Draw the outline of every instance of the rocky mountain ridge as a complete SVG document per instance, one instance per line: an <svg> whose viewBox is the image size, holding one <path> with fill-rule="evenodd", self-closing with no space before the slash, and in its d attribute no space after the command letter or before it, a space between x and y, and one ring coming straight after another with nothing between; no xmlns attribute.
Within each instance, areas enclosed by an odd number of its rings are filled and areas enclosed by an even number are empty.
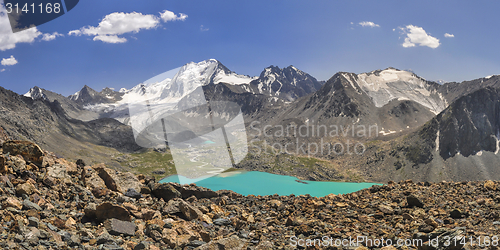
<svg viewBox="0 0 500 250"><path fill-rule="evenodd" d="M293 152L300 144L321 143L360 143L366 146L366 152L361 157L328 153L313 156L331 162L331 173L346 172L351 168L367 180L382 181L406 179L413 175L416 180L471 180L500 179L500 171L495 170L498 163L498 115L497 104L500 76L491 76L459 83L451 82L441 85L418 76L412 72L390 68L358 74L346 72L338 72L325 83L319 82L309 75L292 66L282 69L272 66L265 69L259 77L254 78L238 75L214 59L197 63L190 63L181 68L173 78L138 85L132 89L115 92L123 94L121 101L87 105L89 114L98 114L101 122L116 120L127 125L147 120L131 116L125 97L149 112L154 117L168 109L182 111L181 106L193 107L206 101L230 101L240 105L245 121L249 141L255 139L266 140L269 145L296 142L288 148ZM286 128L291 125L302 126L335 126L352 131L357 127L376 127L376 131L364 137L354 133L343 133L347 136L311 135L298 137L268 136L254 136L255 128L262 130L265 126L272 127L271 134L275 135L280 126ZM71 114L70 110L74 107L74 114L81 114L82 105L66 99L66 103L47 92L34 89L30 96L57 101L61 104L63 113ZM252 161L242 163L241 168L254 170L271 171L270 161L256 161L264 158L251 156ZM103 95L96 91L85 90L101 99L111 100L112 90L101 91L108 94ZM79 130L66 130L65 134L77 135ZM188 116L196 116L196 109L189 109ZM327 174L318 179L327 180L331 175ZM273 169L278 173L287 173L282 169ZM92 130L96 129L100 125L93 125ZM99 141L97 135L92 142ZM148 127L141 123L139 128ZM36 139L32 134L28 139ZM277 160L278 164L288 164ZM111 144L120 144L118 140ZM256 121L259 125L251 126ZM317 168L306 166L311 170ZM303 172L299 170L290 173Z"/></svg>

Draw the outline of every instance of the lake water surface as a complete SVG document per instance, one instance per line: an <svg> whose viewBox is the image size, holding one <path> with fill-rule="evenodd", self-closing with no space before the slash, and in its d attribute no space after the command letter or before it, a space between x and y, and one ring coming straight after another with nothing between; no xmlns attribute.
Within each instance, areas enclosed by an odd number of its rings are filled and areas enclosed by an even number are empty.
<svg viewBox="0 0 500 250"><path fill-rule="evenodd" d="M195 182L197 186L205 187L215 191L224 189L233 191L245 195L270 195L277 194L282 196L292 194L296 195L307 194L317 197L321 197L330 194L344 194L353 192L376 185L381 185L377 183L358 183L336 182L310 181L306 181L298 182L296 177L287 176L255 171L234 171L221 174ZM185 184L188 179L182 176L173 175L161 180L160 183L173 182L179 183L179 177Z"/></svg>

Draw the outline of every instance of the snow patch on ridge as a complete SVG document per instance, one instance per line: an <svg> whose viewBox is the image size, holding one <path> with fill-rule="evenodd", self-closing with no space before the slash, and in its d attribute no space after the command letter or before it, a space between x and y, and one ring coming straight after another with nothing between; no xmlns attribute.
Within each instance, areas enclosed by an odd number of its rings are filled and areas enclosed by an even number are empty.
<svg viewBox="0 0 500 250"><path fill-rule="evenodd" d="M357 75L358 79L356 83L372 100L376 107L382 107L394 99L403 100L412 100L428 108L436 114L443 110L446 106L444 98L440 95L431 91L427 82L423 79L410 72L399 70L393 68L389 68L381 71L374 71ZM351 85L355 84L349 81ZM350 80L347 76L346 79Z"/></svg>

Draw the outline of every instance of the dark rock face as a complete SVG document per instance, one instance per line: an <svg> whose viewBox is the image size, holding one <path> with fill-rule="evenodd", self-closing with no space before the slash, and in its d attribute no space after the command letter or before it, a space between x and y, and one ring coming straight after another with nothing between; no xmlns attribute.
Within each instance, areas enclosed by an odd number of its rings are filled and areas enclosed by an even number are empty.
<svg viewBox="0 0 500 250"><path fill-rule="evenodd" d="M270 96L275 96L287 101L293 101L301 97L314 92L320 88L322 84L313 77L308 74L303 72L292 66L282 69L275 66L270 66L264 70L256 80L249 82L253 92Z"/></svg>
<svg viewBox="0 0 500 250"><path fill-rule="evenodd" d="M440 134L439 141L439 149L441 157L445 159L452 157L459 153L466 157L482 150L486 151L495 152L497 145L496 139L500 134L500 94L497 89L485 88L458 99L437 117Z"/></svg>
<svg viewBox="0 0 500 250"><path fill-rule="evenodd" d="M304 105L303 110L312 109L316 112L322 112L321 117L328 118L343 116L352 117L358 117L361 113L360 105L357 100L352 98L348 93L354 89L350 89L343 81L347 81L338 73L331 78L315 93L310 97Z"/></svg>
<svg viewBox="0 0 500 250"><path fill-rule="evenodd" d="M100 93L87 86L86 84L79 92L74 95L68 97L69 99L74 101L79 104L84 105L90 105L104 103L110 103L118 101L122 99L123 94L112 90L108 88L103 89Z"/></svg>

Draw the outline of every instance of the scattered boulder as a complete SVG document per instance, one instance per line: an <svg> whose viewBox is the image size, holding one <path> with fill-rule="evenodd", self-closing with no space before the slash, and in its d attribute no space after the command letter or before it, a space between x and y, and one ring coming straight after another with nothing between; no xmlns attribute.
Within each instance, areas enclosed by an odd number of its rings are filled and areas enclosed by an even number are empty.
<svg viewBox="0 0 500 250"><path fill-rule="evenodd" d="M209 189L203 187L199 187L193 184L189 185L183 185L176 183L169 183L169 184L181 193L181 197L184 199L188 199L188 198L193 196L197 198L197 199L206 198L208 199L219 196L216 192Z"/></svg>
<svg viewBox="0 0 500 250"><path fill-rule="evenodd" d="M161 183L163 184L157 183L153 183L151 186L152 194L159 198L160 198L167 202L172 199L177 198L181 198L182 196L180 192L171 184L173 183Z"/></svg>
<svg viewBox="0 0 500 250"><path fill-rule="evenodd" d="M136 229L136 225L133 223L128 221L124 221L113 218L112 218L110 219L109 219L104 222L104 226L109 233L113 235L118 235L122 234L126 236L133 236L135 233Z"/></svg>
<svg viewBox="0 0 500 250"><path fill-rule="evenodd" d="M13 140L4 142L2 147L4 154L8 153L11 155L21 155L25 161L29 161L41 167L42 166L43 158L44 154L40 147L34 143L29 141L18 141Z"/></svg>
<svg viewBox="0 0 500 250"><path fill-rule="evenodd" d="M133 198L139 199L143 197L141 193L138 192L134 189L133 188L129 188L124 194L125 196Z"/></svg>
<svg viewBox="0 0 500 250"><path fill-rule="evenodd" d="M16 193L18 196L27 195L29 196L30 195L38 191L34 185L30 182L25 182L25 183L17 185L16 189Z"/></svg>
<svg viewBox="0 0 500 250"><path fill-rule="evenodd" d="M142 185L135 175L132 173L127 172L125 173L114 170L108 168L103 164L98 164L93 167L109 189L115 191L125 194L131 188L135 190L141 190Z"/></svg>
<svg viewBox="0 0 500 250"><path fill-rule="evenodd" d="M245 242L240 239L235 235L231 237L222 239L216 241L212 241L196 248L194 249L199 250L205 250L220 249L235 250L240 249L244 249Z"/></svg>
<svg viewBox="0 0 500 250"><path fill-rule="evenodd" d="M72 182L70 174L68 173L68 169L67 165L64 165L60 163L55 163L55 164L47 168L47 171L45 176L44 179L47 179L46 182L54 183L70 183Z"/></svg>
<svg viewBox="0 0 500 250"><path fill-rule="evenodd" d="M198 209L190 205L186 202L183 200L179 200L179 209L182 213L184 215L185 219L189 221L192 220L196 219L201 218L203 217L203 213Z"/></svg>
<svg viewBox="0 0 500 250"><path fill-rule="evenodd" d="M385 205L380 205L378 208L379 210L385 214L392 214L394 213L394 209L392 207Z"/></svg>
<svg viewBox="0 0 500 250"><path fill-rule="evenodd" d="M85 166L82 171L81 178L82 179L85 186L91 190L98 189L107 189L107 187L105 183L101 178L98 173L95 169L89 166Z"/></svg>
<svg viewBox="0 0 500 250"><path fill-rule="evenodd" d="M408 196L407 197L407 203L409 207L418 207L422 208L424 207L424 203L418 198L415 195L411 194Z"/></svg>
<svg viewBox="0 0 500 250"><path fill-rule="evenodd" d="M2 203L2 207L5 208L11 207L19 210L22 209L23 205L17 198L13 197L7 197L7 199Z"/></svg>
<svg viewBox="0 0 500 250"><path fill-rule="evenodd" d="M489 190L494 191L498 190L497 189L497 185L495 184L496 183L490 180L488 180L484 183L484 187Z"/></svg>
<svg viewBox="0 0 500 250"><path fill-rule="evenodd" d="M119 205L117 205L107 202L106 202L97 206L95 211L95 215L96 219L100 221L104 221L108 219L114 218L125 221L130 221L131 219L130 214L127 209Z"/></svg>

